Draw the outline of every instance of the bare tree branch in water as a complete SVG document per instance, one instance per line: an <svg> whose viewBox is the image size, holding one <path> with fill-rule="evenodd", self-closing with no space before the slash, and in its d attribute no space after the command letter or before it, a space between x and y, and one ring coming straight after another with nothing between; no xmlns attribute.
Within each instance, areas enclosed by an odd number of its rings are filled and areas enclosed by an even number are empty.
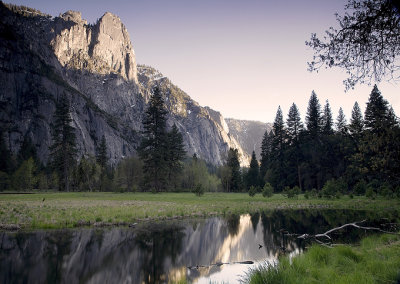
<svg viewBox="0 0 400 284"><path fill-rule="evenodd" d="M322 245L331 247L332 245L332 239L330 235L332 233L336 231L341 230L347 227L353 227L358 229L369 230L385 233L399 235L399 233L383 230L379 228L375 227L366 226L358 225L366 222L366 220L356 222L348 223L338 227L336 227L327 231L323 233L313 235L307 234L295 235L297 234L288 234L286 235L297 236L298 239L302 239L306 240L311 239ZM323 239L329 240L327 241L323 241Z"/></svg>

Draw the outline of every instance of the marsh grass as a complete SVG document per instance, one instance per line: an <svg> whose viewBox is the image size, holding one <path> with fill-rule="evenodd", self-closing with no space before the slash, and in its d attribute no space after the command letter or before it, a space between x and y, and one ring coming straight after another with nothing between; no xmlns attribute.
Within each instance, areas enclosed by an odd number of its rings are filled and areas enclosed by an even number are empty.
<svg viewBox="0 0 400 284"><path fill-rule="evenodd" d="M319 245L314 245L303 254L293 258L291 264L288 257L284 257L280 259L278 264L274 266L270 265L261 266L251 271L243 282L255 284L262 283L395 283L399 276L400 270L400 235L386 235L376 235L363 239L358 246L343 245L332 248L323 247Z"/></svg>
<svg viewBox="0 0 400 284"><path fill-rule="evenodd" d="M145 220L154 220L191 217L238 214L251 213L274 209L303 209L310 208L323 209L327 208L336 209L347 209L396 210L400 207L400 200L396 199L389 200L381 199L370 200L363 197L344 197L340 199L305 199L303 195L296 199L288 199L280 194L275 194L269 198L264 198L260 193L252 197L245 193L206 193L201 197L197 197L191 193L104 193L74 192L70 193L48 192L48 193L22 194L0 194L0 224L18 224L25 228L53 228L74 227L83 224L91 224L99 221L113 223L127 222L127 223Z"/></svg>

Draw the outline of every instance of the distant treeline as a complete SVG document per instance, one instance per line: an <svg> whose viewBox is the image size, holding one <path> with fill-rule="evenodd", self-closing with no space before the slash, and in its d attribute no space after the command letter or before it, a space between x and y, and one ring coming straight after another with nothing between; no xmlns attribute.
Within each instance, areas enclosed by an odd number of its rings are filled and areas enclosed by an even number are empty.
<svg viewBox="0 0 400 284"><path fill-rule="evenodd" d="M26 136L17 155L12 155L0 134L0 190L118 191L122 192L147 191L157 192L168 191L190 191L200 195L206 191L247 192L251 195L262 191L264 196L269 196L274 192L282 192L291 197L302 192L306 192L306 197L311 195L330 197L346 194L400 196L400 129L399 122L388 102L383 97L375 85L370 95L364 117L356 101L349 123L341 110L334 121L328 100L322 110L316 94L312 92L308 106L305 125L301 120L297 106L293 104L290 109L285 123L279 106L272 130L264 134L259 164L253 151L250 168L241 168L237 149L230 149L226 154L225 164L218 167L208 164L195 155L188 157L184 148L182 136L175 124L167 130L166 111L161 90L156 86L143 120L143 139L137 151L139 156L124 158L113 168L109 163L106 137L102 137L96 148L96 155L77 157L75 143L75 130L71 125L69 99L65 96L60 97L53 119L52 128L53 143L50 147L50 158L47 165L43 165L37 155L35 147L30 138Z"/></svg>

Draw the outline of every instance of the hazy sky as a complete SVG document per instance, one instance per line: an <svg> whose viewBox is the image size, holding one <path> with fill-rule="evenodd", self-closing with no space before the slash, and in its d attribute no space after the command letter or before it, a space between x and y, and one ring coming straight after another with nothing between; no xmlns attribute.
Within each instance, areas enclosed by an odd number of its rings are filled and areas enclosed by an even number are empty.
<svg viewBox="0 0 400 284"><path fill-rule="evenodd" d="M311 74L307 70L307 61L312 59L312 51L304 45L313 31L320 35L330 26L336 26L335 12L342 13L346 0L289 0L285 1L259 0L195 0L139 0L135 1L123 0L104 1L72 0L64 1L45 0L9 1L4 2L33 7L54 16L69 10L82 11L82 17L92 24L108 10L119 16L127 28L135 50L137 62L155 67L203 106L208 106L221 112L225 117L272 122L279 104L286 119L291 103L296 102L304 118L311 91L315 90L322 107L328 98L335 118L341 105L349 121L354 102L358 101L363 111L373 86L357 86L355 90L345 93L342 81L346 78L344 70L330 69ZM400 85L385 83L377 84L384 97L392 104L397 115L400 115Z"/></svg>

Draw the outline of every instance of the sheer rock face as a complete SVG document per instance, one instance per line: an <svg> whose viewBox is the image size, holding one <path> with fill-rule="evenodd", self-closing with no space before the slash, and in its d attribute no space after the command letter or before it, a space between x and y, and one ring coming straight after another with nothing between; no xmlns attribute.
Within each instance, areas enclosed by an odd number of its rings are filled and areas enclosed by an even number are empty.
<svg viewBox="0 0 400 284"><path fill-rule="evenodd" d="M257 121L240 120L229 118L225 119L225 120L229 128L229 134L236 139L243 149L246 154L250 155L254 149L258 160L261 158L261 147L263 136L266 131L271 131L272 127L271 123L265 123Z"/></svg>
<svg viewBox="0 0 400 284"><path fill-rule="evenodd" d="M57 102L61 96L67 96L71 103L71 115L77 138L78 157L95 154L97 145L104 134L108 148L108 157L111 164L115 164L123 158L134 155L141 140L142 121L154 84L161 84L168 111L168 126L177 125L183 136L188 155L195 154L216 166L222 164L229 147L238 148L242 156L242 165L248 165L249 157L242 150L240 145L229 133L223 117L220 113L201 106L161 74L151 67L142 66L137 68L133 49L127 32L120 19L111 13L107 13L94 25L88 25L79 12L69 11L56 18L37 12L28 11L23 8L10 9L0 2L0 86L0 129L9 149L14 153L18 152L25 136L29 136L37 149L39 158L46 163L49 156L48 148L51 144L51 125Z"/></svg>
<svg viewBox="0 0 400 284"><path fill-rule="evenodd" d="M116 73L120 75L125 79L129 81L137 82L137 71L135 55L130 40L128 32L118 17L108 12L103 15L94 26L88 25L86 21L82 20L80 12L68 11L60 17L55 19L55 36L51 43L55 54L62 65L67 67L81 70L85 69L91 72L102 74Z"/></svg>

